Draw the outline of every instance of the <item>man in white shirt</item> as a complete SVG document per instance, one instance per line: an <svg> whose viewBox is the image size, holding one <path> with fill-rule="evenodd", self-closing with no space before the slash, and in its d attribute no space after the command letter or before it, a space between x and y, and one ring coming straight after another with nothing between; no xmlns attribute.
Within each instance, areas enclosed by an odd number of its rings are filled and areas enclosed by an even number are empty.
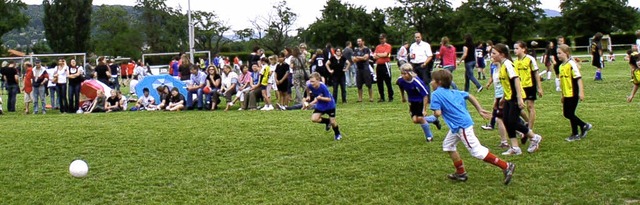
<svg viewBox="0 0 640 205"><path fill-rule="evenodd" d="M203 100L204 95L203 88L205 87L206 83L206 74L203 73L205 72L200 71L199 66L195 65L192 65L190 69L191 74L190 76L190 80L191 84L187 86L187 90L188 92L186 97L187 109L193 109L193 94L197 94L197 106L198 110L202 110L203 108Z"/></svg>
<svg viewBox="0 0 640 205"><path fill-rule="evenodd" d="M56 83L53 82L54 75L57 69L56 66L51 66L50 68L46 68L46 73L48 73L47 87L48 89L50 100L50 102L51 108L56 109L58 109L58 101L59 96L57 96L56 91Z"/></svg>
<svg viewBox="0 0 640 205"><path fill-rule="evenodd" d="M143 91L143 96L140 97L137 102L135 108L135 110L147 110L152 111L157 109L157 108L155 104L155 100L153 96L149 95L149 90L148 88L144 88Z"/></svg>
<svg viewBox="0 0 640 205"><path fill-rule="evenodd" d="M421 33L417 32L414 35L415 39L415 43L412 44L409 49L409 52L411 60L409 61L413 64L414 71L426 84L430 83L431 79L431 68L428 67L433 58L433 55L431 47L429 43L422 41ZM429 88L427 85L427 91Z"/></svg>

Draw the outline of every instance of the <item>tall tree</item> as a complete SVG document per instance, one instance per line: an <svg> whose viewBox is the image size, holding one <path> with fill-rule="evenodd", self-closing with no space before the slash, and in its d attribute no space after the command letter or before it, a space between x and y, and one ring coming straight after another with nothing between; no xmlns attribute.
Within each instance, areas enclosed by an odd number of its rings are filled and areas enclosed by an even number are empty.
<svg viewBox="0 0 640 205"><path fill-rule="evenodd" d="M529 37L534 29L537 21L543 16L543 10L539 8L540 0L469 0L461 5L456 12L456 18L460 33L470 33L477 37L485 39L505 40L510 43L521 38Z"/></svg>
<svg viewBox="0 0 640 205"><path fill-rule="evenodd" d="M166 6L166 0L136 0L137 2L135 7L141 14L141 18L138 26L144 34L145 42L149 49L149 52L166 52L179 50L183 51L188 49L188 20L185 15L180 13L179 10Z"/></svg>
<svg viewBox="0 0 640 205"><path fill-rule="evenodd" d="M564 30L565 34L578 35L592 35L597 32L609 33L617 31L630 31L640 23L640 14L638 9L628 5L628 0L563 0L559 7L562 9L562 22L564 26Z"/></svg>
<svg viewBox="0 0 640 205"><path fill-rule="evenodd" d="M92 0L43 0L43 3L45 14L43 22L45 27L45 35L49 44L54 52L62 53L87 52L90 47L91 15L92 13Z"/></svg>
<svg viewBox="0 0 640 205"><path fill-rule="evenodd" d="M2 0L0 3L0 13L3 15L0 15L0 36L2 36L6 33L14 29L19 28L24 28L29 22L29 18L21 11L27 8L25 3L20 0Z"/></svg>
<svg viewBox="0 0 640 205"><path fill-rule="evenodd" d="M398 3L403 6L395 7L390 9L392 16L400 20L405 20L405 27L399 29L406 30L412 30L423 33L423 38L430 41L437 37L455 34L454 29L444 29L447 28L456 28L450 24L451 19L454 12L450 2L447 0L397 0ZM396 25L401 25L399 21L395 21Z"/></svg>
<svg viewBox="0 0 640 205"><path fill-rule="evenodd" d="M273 6L273 12L266 16L259 16L254 19L251 22L254 28L259 34L259 38L254 40L258 45L275 53L278 53L286 47L293 43L295 39L289 34L293 31L292 27L297 18L297 14L292 12L290 7L287 6L286 0L283 0Z"/></svg>
<svg viewBox="0 0 640 205"><path fill-rule="evenodd" d="M141 54L141 50L143 41L142 34L139 30L135 29L136 22L125 9L119 6L113 6L101 5L94 15L95 19L95 37L93 41L95 48L95 53L98 55L125 56L130 57L139 57Z"/></svg>
<svg viewBox="0 0 640 205"><path fill-rule="evenodd" d="M208 50L216 53L220 52L220 48L225 45L232 41L224 36L224 34L231 29L227 24L227 23L219 19L215 13L211 12L196 11L193 15L194 22L195 26L195 31L194 36L196 40L196 48L203 50Z"/></svg>
<svg viewBox="0 0 640 205"><path fill-rule="evenodd" d="M234 31L235 37L236 39L244 42L245 41L248 39L249 41L254 36L254 32L253 29L249 28L247 28L240 30L236 30Z"/></svg>

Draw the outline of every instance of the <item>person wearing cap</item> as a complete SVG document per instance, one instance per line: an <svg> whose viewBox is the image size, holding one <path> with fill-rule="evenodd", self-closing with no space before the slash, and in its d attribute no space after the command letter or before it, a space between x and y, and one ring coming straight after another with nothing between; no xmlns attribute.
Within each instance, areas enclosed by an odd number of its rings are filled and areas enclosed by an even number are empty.
<svg viewBox="0 0 640 205"><path fill-rule="evenodd" d="M399 86L402 99L402 102L406 102L405 93L406 92L409 98L409 105L411 117L414 124L419 124L422 128L427 142L433 142L433 135L430 130L429 123L433 123L439 131L441 128L440 122L434 115L426 116L429 105L429 93L427 87L428 87L413 71L413 65L406 63L401 66L401 77L397 78L396 84Z"/></svg>
<svg viewBox="0 0 640 205"><path fill-rule="evenodd" d="M393 101L393 94L394 94L391 82L390 57L392 46L386 42L386 34L382 33L379 37L380 43L375 49L373 56L376 62L377 85L380 98L378 102L385 102L384 85L386 84L388 95L388 101L391 102Z"/></svg>
<svg viewBox="0 0 640 205"><path fill-rule="evenodd" d="M414 71L417 75L421 79L425 82L431 82L431 75L429 65L433 59L433 55L431 47L429 43L422 40L422 36L420 32L417 32L414 34L415 42L410 46L409 51L411 60L410 61L413 66ZM429 91L430 87L427 87L427 91Z"/></svg>
<svg viewBox="0 0 640 205"><path fill-rule="evenodd" d="M31 72L33 72L31 86L32 84L33 89L32 93L34 106L33 113L38 115L38 104L41 103L41 110L43 114L47 113L45 108L46 106L45 90L48 83L49 77L45 67L41 63L41 59L35 59L35 65Z"/></svg>

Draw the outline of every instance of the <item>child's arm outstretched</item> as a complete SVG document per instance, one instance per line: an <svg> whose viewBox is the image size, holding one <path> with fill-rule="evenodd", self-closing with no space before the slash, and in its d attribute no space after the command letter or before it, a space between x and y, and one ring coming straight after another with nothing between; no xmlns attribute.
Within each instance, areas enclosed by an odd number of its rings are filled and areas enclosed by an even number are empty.
<svg viewBox="0 0 640 205"><path fill-rule="evenodd" d="M476 109L483 118L487 120L491 119L492 115L492 113L485 110L482 107L475 97L472 95L470 95L469 94L468 99Z"/></svg>

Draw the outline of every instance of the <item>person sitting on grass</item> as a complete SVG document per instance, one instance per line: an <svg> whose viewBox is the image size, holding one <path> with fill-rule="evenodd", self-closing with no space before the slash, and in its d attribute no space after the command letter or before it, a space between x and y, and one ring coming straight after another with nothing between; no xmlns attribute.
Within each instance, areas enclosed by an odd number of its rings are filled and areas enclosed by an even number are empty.
<svg viewBox="0 0 640 205"><path fill-rule="evenodd" d="M84 112L86 114L92 113L105 112L106 110L107 103L106 100L106 96L105 96L103 91L99 90L96 93L98 94L91 104L90 109L89 107L88 111Z"/></svg>
<svg viewBox="0 0 640 205"><path fill-rule="evenodd" d="M179 93L179 91L177 87L173 87L171 91L171 94L168 100L167 99L168 104L165 109L168 111L180 111L184 109L185 108L184 103L185 103L185 99L183 95Z"/></svg>
<svg viewBox="0 0 640 205"><path fill-rule="evenodd" d="M138 99L134 108L132 108L132 111L138 111L147 110L152 111L157 109L157 107L155 104L155 99L148 93L150 92L148 88L143 88L143 96L142 96Z"/></svg>
<svg viewBox="0 0 640 205"><path fill-rule="evenodd" d="M443 142L443 151L447 152L450 156L456 169L455 173L447 175L448 179L459 181L466 181L468 177L462 160L457 151L456 145L462 141L464 145L472 156L499 167L503 170L504 178L503 184L508 185L510 182L515 169L515 164L504 161L500 159L490 152L488 148L484 147L476 136L473 129L473 121L466 105L467 99L474 106L482 117L486 119L490 119L491 113L483 109L475 97L466 92L451 89L452 75L448 70L438 70L433 73L433 79L431 83L435 91L431 95L431 104L430 109L434 111L436 117L442 116L450 129Z"/></svg>
<svg viewBox="0 0 640 205"><path fill-rule="evenodd" d="M221 88L219 91L220 94L225 97L227 104L225 110L226 111L228 111L231 106L233 105L232 100L233 95L235 95L237 91L236 87L238 83L238 75L234 72L231 71L231 66L229 65L224 65L223 69L222 82Z"/></svg>
<svg viewBox="0 0 640 205"><path fill-rule="evenodd" d="M118 94L116 90L114 89L115 90L111 90L111 95L108 99L107 97L107 105L105 106L107 114L109 112L113 112L122 110L122 108L120 105L120 99Z"/></svg>
<svg viewBox="0 0 640 205"><path fill-rule="evenodd" d="M221 76L218 74L217 67L213 65L210 65L207 69L208 74L206 78L206 85L205 90L209 89L209 93L206 96L207 102L210 102L210 106L209 104L211 110L215 110L220 101L219 96L218 90L221 88Z"/></svg>
<svg viewBox="0 0 640 205"><path fill-rule="evenodd" d="M246 65L242 65L241 68L241 74L238 79L237 91L236 98L232 101L232 105L239 101L242 106L244 106L245 98L245 97L249 92L254 85L253 83L252 72L250 72L248 66ZM242 107L237 110L243 110L243 107Z"/></svg>
<svg viewBox="0 0 640 205"><path fill-rule="evenodd" d="M204 95L203 90L206 84L207 75L201 71L198 65L192 65L190 68L190 84L188 84L187 89L188 93L187 94L187 105L189 110L195 109L196 104L198 110L202 110L203 108ZM197 97L197 103L194 103L192 97L195 93Z"/></svg>
<svg viewBox="0 0 640 205"><path fill-rule="evenodd" d="M160 86L156 88L156 90L158 93L160 97L159 100L160 100L160 104L158 105L158 109L163 110L164 110L169 103L170 91L169 87L165 85L164 86Z"/></svg>

